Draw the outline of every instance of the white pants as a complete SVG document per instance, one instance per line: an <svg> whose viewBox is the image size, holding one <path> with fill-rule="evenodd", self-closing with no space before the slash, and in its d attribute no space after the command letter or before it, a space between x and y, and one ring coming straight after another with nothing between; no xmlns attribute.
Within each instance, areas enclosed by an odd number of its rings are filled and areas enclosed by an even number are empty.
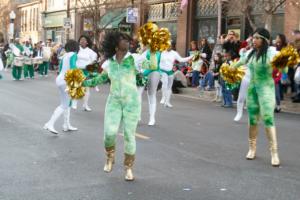
<svg viewBox="0 0 300 200"><path fill-rule="evenodd" d="M66 91L66 85L60 85L58 86L60 98L60 107L65 110L67 110L70 105L70 98L67 92Z"/></svg>

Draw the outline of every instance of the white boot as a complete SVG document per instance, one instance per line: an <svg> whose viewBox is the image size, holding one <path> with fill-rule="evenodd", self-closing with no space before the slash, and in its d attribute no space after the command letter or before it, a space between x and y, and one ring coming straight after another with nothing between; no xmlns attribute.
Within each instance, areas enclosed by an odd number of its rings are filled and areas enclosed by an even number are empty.
<svg viewBox="0 0 300 200"><path fill-rule="evenodd" d="M162 90L162 98L160 102L160 104L165 104L166 100L166 93L168 93L164 90Z"/></svg>
<svg viewBox="0 0 300 200"><path fill-rule="evenodd" d="M161 100L160 103L161 104L165 104L165 96L163 95Z"/></svg>
<svg viewBox="0 0 300 200"><path fill-rule="evenodd" d="M78 129L74 127L73 128L70 124L70 108L66 109L68 110L64 110L64 118L63 131L77 131Z"/></svg>
<svg viewBox="0 0 300 200"><path fill-rule="evenodd" d="M54 125L57 120L61 115L64 111L60 106L58 106L53 113L49 121L45 124L43 128L46 130L50 131L52 133L57 134L59 133L55 130Z"/></svg>
<svg viewBox="0 0 300 200"><path fill-rule="evenodd" d="M77 108L77 100L72 100L72 109L76 110Z"/></svg>
<svg viewBox="0 0 300 200"><path fill-rule="evenodd" d="M84 101L83 105L83 109L88 112L92 111L92 110L88 105L88 103L90 95L90 88L86 88L86 94L83 99L83 103Z"/></svg>
<svg viewBox="0 0 300 200"><path fill-rule="evenodd" d="M174 106L170 104L170 99L172 94L172 90L168 90L166 94L166 100L164 106L167 107L171 108Z"/></svg>
<svg viewBox="0 0 300 200"><path fill-rule="evenodd" d="M150 126L154 126L155 124L155 117L156 107L156 103L154 104L149 104L149 111L150 117L148 125Z"/></svg>
<svg viewBox="0 0 300 200"><path fill-rule="evenodd" d="M244 103L239 103L238 101L237 106L237 113L234 119L235 122L237 122L241 120L243 113L243 107Z"/></svg>

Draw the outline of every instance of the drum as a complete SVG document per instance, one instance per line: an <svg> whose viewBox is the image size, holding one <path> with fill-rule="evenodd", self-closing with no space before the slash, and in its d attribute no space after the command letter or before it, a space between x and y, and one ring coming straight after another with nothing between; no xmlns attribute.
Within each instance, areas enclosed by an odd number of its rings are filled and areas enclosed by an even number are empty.
<svg viewBox="0 0 300 200"><path fill-rule="evenodd" d="M36 57L34 58L33 59L33 64L42 64L43 62L43 58L41 57Z"/></svg>
<svg viewBox="0 0 300 200"><path fill-rule="evenodd" d="M26 57L24 59L24 64L27 65L32 65L33 63L32 58Z"/></svg>
<svg viewBox="0 0 300 200"><path fill-rule="evenodd" d="M19 67L23 67L24 62L24 58L22 57L16 57L15 56L13 65Z"/></svg>

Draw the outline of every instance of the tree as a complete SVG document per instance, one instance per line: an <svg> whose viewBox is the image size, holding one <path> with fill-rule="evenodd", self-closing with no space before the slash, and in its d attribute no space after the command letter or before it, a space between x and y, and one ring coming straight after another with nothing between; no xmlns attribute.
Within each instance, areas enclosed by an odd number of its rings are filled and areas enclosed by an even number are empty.
<svg viewBox="0 0 300 200"><path fill-rule="evenodd" d="M272 20L274 15L279 8L285 5L285 3L289 2L290 3L295 4L295 6L299 6L300 4L300 0L289 0L291 1L285 0L228 0L226 4L225 3L225 8L229 10L234 9L240 9L249 22L249 23L253 30L254 30L258 27L257 26L252 18L252 13L254 6L255 3L261 5L262 7L262 16L263 25L264 23L266 29L270 31L272 30Z"/></svg>
<svg viewBox="0 0 300 200"><path fill-rule="evenodd" d="M105 13L106 12L113 9L124 8L131 4L133 0L77 0L77 4L76 6L80 13L85 17L92 19L93 33L94 37L94 41L98 47L99 45L99 40L100 34L109 24L115 20L118 16L111 18L104 26L100 26L100 22L101 18Z"/></svg>

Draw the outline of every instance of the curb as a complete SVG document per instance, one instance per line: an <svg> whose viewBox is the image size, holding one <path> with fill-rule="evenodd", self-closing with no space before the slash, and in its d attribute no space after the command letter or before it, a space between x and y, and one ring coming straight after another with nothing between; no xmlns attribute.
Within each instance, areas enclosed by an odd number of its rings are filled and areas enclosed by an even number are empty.
<svg viewBox="0 0 300 200"><path fill-rule="evenodd" d="M182 93L178 94L172 94L180 97L187 98L197 100L208 102L211 102L213 99L212 95L214 95L214 91L204 91L204 93L200 98L200 96L198 88L182 88ZM283 101L281 101L281 108L282 108L281 112L284 113L296 114L299 115L300 113L300 103L293 103L289 101L285 100Z"/></svg>

